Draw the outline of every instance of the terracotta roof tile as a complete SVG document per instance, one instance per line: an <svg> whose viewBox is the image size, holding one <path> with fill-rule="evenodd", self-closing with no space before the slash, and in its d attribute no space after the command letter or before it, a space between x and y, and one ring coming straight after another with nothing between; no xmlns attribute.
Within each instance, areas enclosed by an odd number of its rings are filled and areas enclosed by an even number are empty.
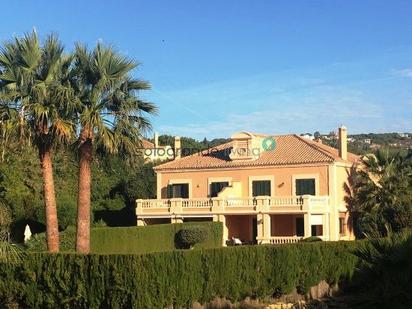
<svg viewBox="0 0 412 309"><path fill-rule="evenodd" d="M156 146L153 143L145 139L142 139L142 145L144 149L152 149Z"/></svg>
<svg viewBox="0 0 412 309"><path fill-rule="evenodd" d="M192 169L221 168L242 167L272 166L283 165L294 165L316 163L330 163L335 161L353 163L358 160L358 156L348 152L348 160L343 160L339 157L338 150L332 147L300 137L296 135L282 135L274 137L276 141L276 148L272 151L267 151L261 150L260 156L255 160L232 160L228 157L233 146L232 141L222 145L179 159L162 164L156 167L155 170L169 170Z"/></svg>

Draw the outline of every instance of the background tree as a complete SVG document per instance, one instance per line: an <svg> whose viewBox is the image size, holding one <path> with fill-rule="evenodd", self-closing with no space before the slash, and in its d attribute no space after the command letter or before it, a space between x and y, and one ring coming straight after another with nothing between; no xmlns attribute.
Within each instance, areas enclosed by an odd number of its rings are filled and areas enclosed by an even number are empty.
<svg viewBox="0 0 412 309"><path fill-rule="evenodd" d="M194 154L206 149L214 147L226 143L230 141L230 139L220 138L215 139L208 141L205 137L202 141L198 141L192 138L188 137L181 137L182 156L186 156ZM159 135L159 143L162 145L169 145L174 148L174 136L170 135Z"/></svg>
<svg viewBox="0 0 412 309"><path fill-rule="evenodd" d="M152 104L138 98L138 92L151 88L147 82L131 78L130 74L133 69L137 67L137 63L119 54L111 47L104 46L99 43L90 53L85 46L78 45L75 52L76 76L74 83L81 104L78 110L80 131L78 140L79 158L79 178L77 232L76 251L87 254L90 250L90 214L91 192L91 168L92 156L95 150L112 154L127 155L134 155L138 150L143 133L150 128L150 123L145 114L156 114L157 108Z"/></svg>
<svg viewBox="0 0 412 309"><path fill-rule="evenodd" d="M48 249L52 252L57 252L59 248L59 241L57 212L52 164L52 152L56 146L66 143L72 136L74 132L74 125L70 122L71 92L68 76L72 59L63 54L63 47L56 36L50 34L42 45L35 31L22 37L5 43L0 51L0 66L1 70L0 79L1 99L8 103L8 107L15 109L17 117L11 118L19 129L19 140L26 139L27 143L33 145L37 148L39 156L43 180L44 201L47 232Z"/></svg>
<svg viewBox="0 0 412 309"><path fill-rule="evenodd" d="M350 178L351 189L347 188L349 195L347 201L350 207L350 211L354 224L355 232L358 237L363 237L363 234L378 233L386 235L386 226L389 226L395 233L405 228L412 227L412 174L411 153L390 151L387 149L381 149L375 154L370 154L363 157L361 166L358 170L353 172Z"/></svg>
<svg viewBox="0 0 412 309"><path fill-rule="evenodd" d="M15 148L15 142L18 131L18 127L14 120L18 118L17 112L15 108L10 108L7 102L0 100L0 153L1 151L0 158L0 162L4 162L6 153L10 149Z"/></svg>

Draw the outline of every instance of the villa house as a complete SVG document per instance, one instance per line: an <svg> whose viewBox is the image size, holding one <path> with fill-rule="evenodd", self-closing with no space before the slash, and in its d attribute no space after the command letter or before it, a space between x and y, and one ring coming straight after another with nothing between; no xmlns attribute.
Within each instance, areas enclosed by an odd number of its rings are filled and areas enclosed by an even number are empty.
<svg viewBox="0 0 412 309"><path fill-rule="evenodd" d="M154 168L157 175L157 200L137 200L136 214L139 225L143 225L168 222L176 223L188 221L218 221L223 223L224 228L223 243L233 237L248 243L282 243L295 242L304 237L318 236L324 240L334 240L351 239L352 235L348 225L348 212L345 200L345 189L351 169L358 160L357 156L347 151L347 131L345 127L341 127L338 134L339 150L323 144L320 140L314 141L295 135L285 135L273 136L243 132L232 135L230 142L187 157L180 157L180 144L178 139L175 146L176 158Z"/></svg>

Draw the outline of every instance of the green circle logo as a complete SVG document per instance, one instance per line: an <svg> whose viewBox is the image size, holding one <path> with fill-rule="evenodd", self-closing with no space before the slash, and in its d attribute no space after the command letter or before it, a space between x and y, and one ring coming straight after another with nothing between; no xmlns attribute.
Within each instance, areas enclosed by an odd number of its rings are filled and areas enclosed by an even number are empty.
<svg viewBox="0 0 412 309"><path fill-rule="evenodd" d="M262 148L266 151L273 151L276 147L276 142L274 138L275 137L266 137L262 142Z"/></svg>

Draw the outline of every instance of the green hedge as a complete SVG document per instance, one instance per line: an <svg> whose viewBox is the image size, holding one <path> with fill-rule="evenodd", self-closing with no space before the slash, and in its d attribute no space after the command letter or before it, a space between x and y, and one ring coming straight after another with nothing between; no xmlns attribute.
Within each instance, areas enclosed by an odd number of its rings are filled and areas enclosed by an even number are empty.
<svg viewBox="0 0 412 309"><path fill-rule="evenodd" d="M261 298L290 292L295 287L302 292L323 280L333 284L342 279L351 277L359 260L350 251L362 244L358 242L321 242L280 245L246 246L201 250L174 251L141 255L90 255L31 253L27 255L21 265L6 264L0 267L0 300L10 302L14 301L24 307L37 308L54 308L59 307L74 308L163 308L172 304L176 307L188 305L195 301L206 302L218 296L227 298L234 301L242 299L248 296Z"/></svg>
<svg viewBox="0 0 412 309"><path fill-rule="evenodd" d="M223 231L222 224L217 222L189 222L180 224L167 224L151 225L143 227L123 227L119 228L115 227L95 228L91 230L91 250L93 253L106 254L136 254L154 252L168 251L176 249L175 239L176 235L179 231L188 227L199 226L207 232L207 239L203 242L196 245L195 248L212 248L221 247L222 243L222 235Z"/></svg>
<svg viewBox="0 0 412 309"><path fill-rule="evenodd" d="M222 235L223 231L222 224L217 222L190 222L179 224L167 224L151 225L143 227L103 227L91 229L91 252L101 254L137 254L153 252L168 251L176 249L175 242L176 235L179 231L188 227L200 226L206 232L207 236L206 240L196 245L195 248L214 248L222 246ZM76 232L74 227L70 227L65 231L60 233L61 246L61 251L74 252ZM34 235L33 238L27 245L31 251L47 251L45 234Z"/></svg>

